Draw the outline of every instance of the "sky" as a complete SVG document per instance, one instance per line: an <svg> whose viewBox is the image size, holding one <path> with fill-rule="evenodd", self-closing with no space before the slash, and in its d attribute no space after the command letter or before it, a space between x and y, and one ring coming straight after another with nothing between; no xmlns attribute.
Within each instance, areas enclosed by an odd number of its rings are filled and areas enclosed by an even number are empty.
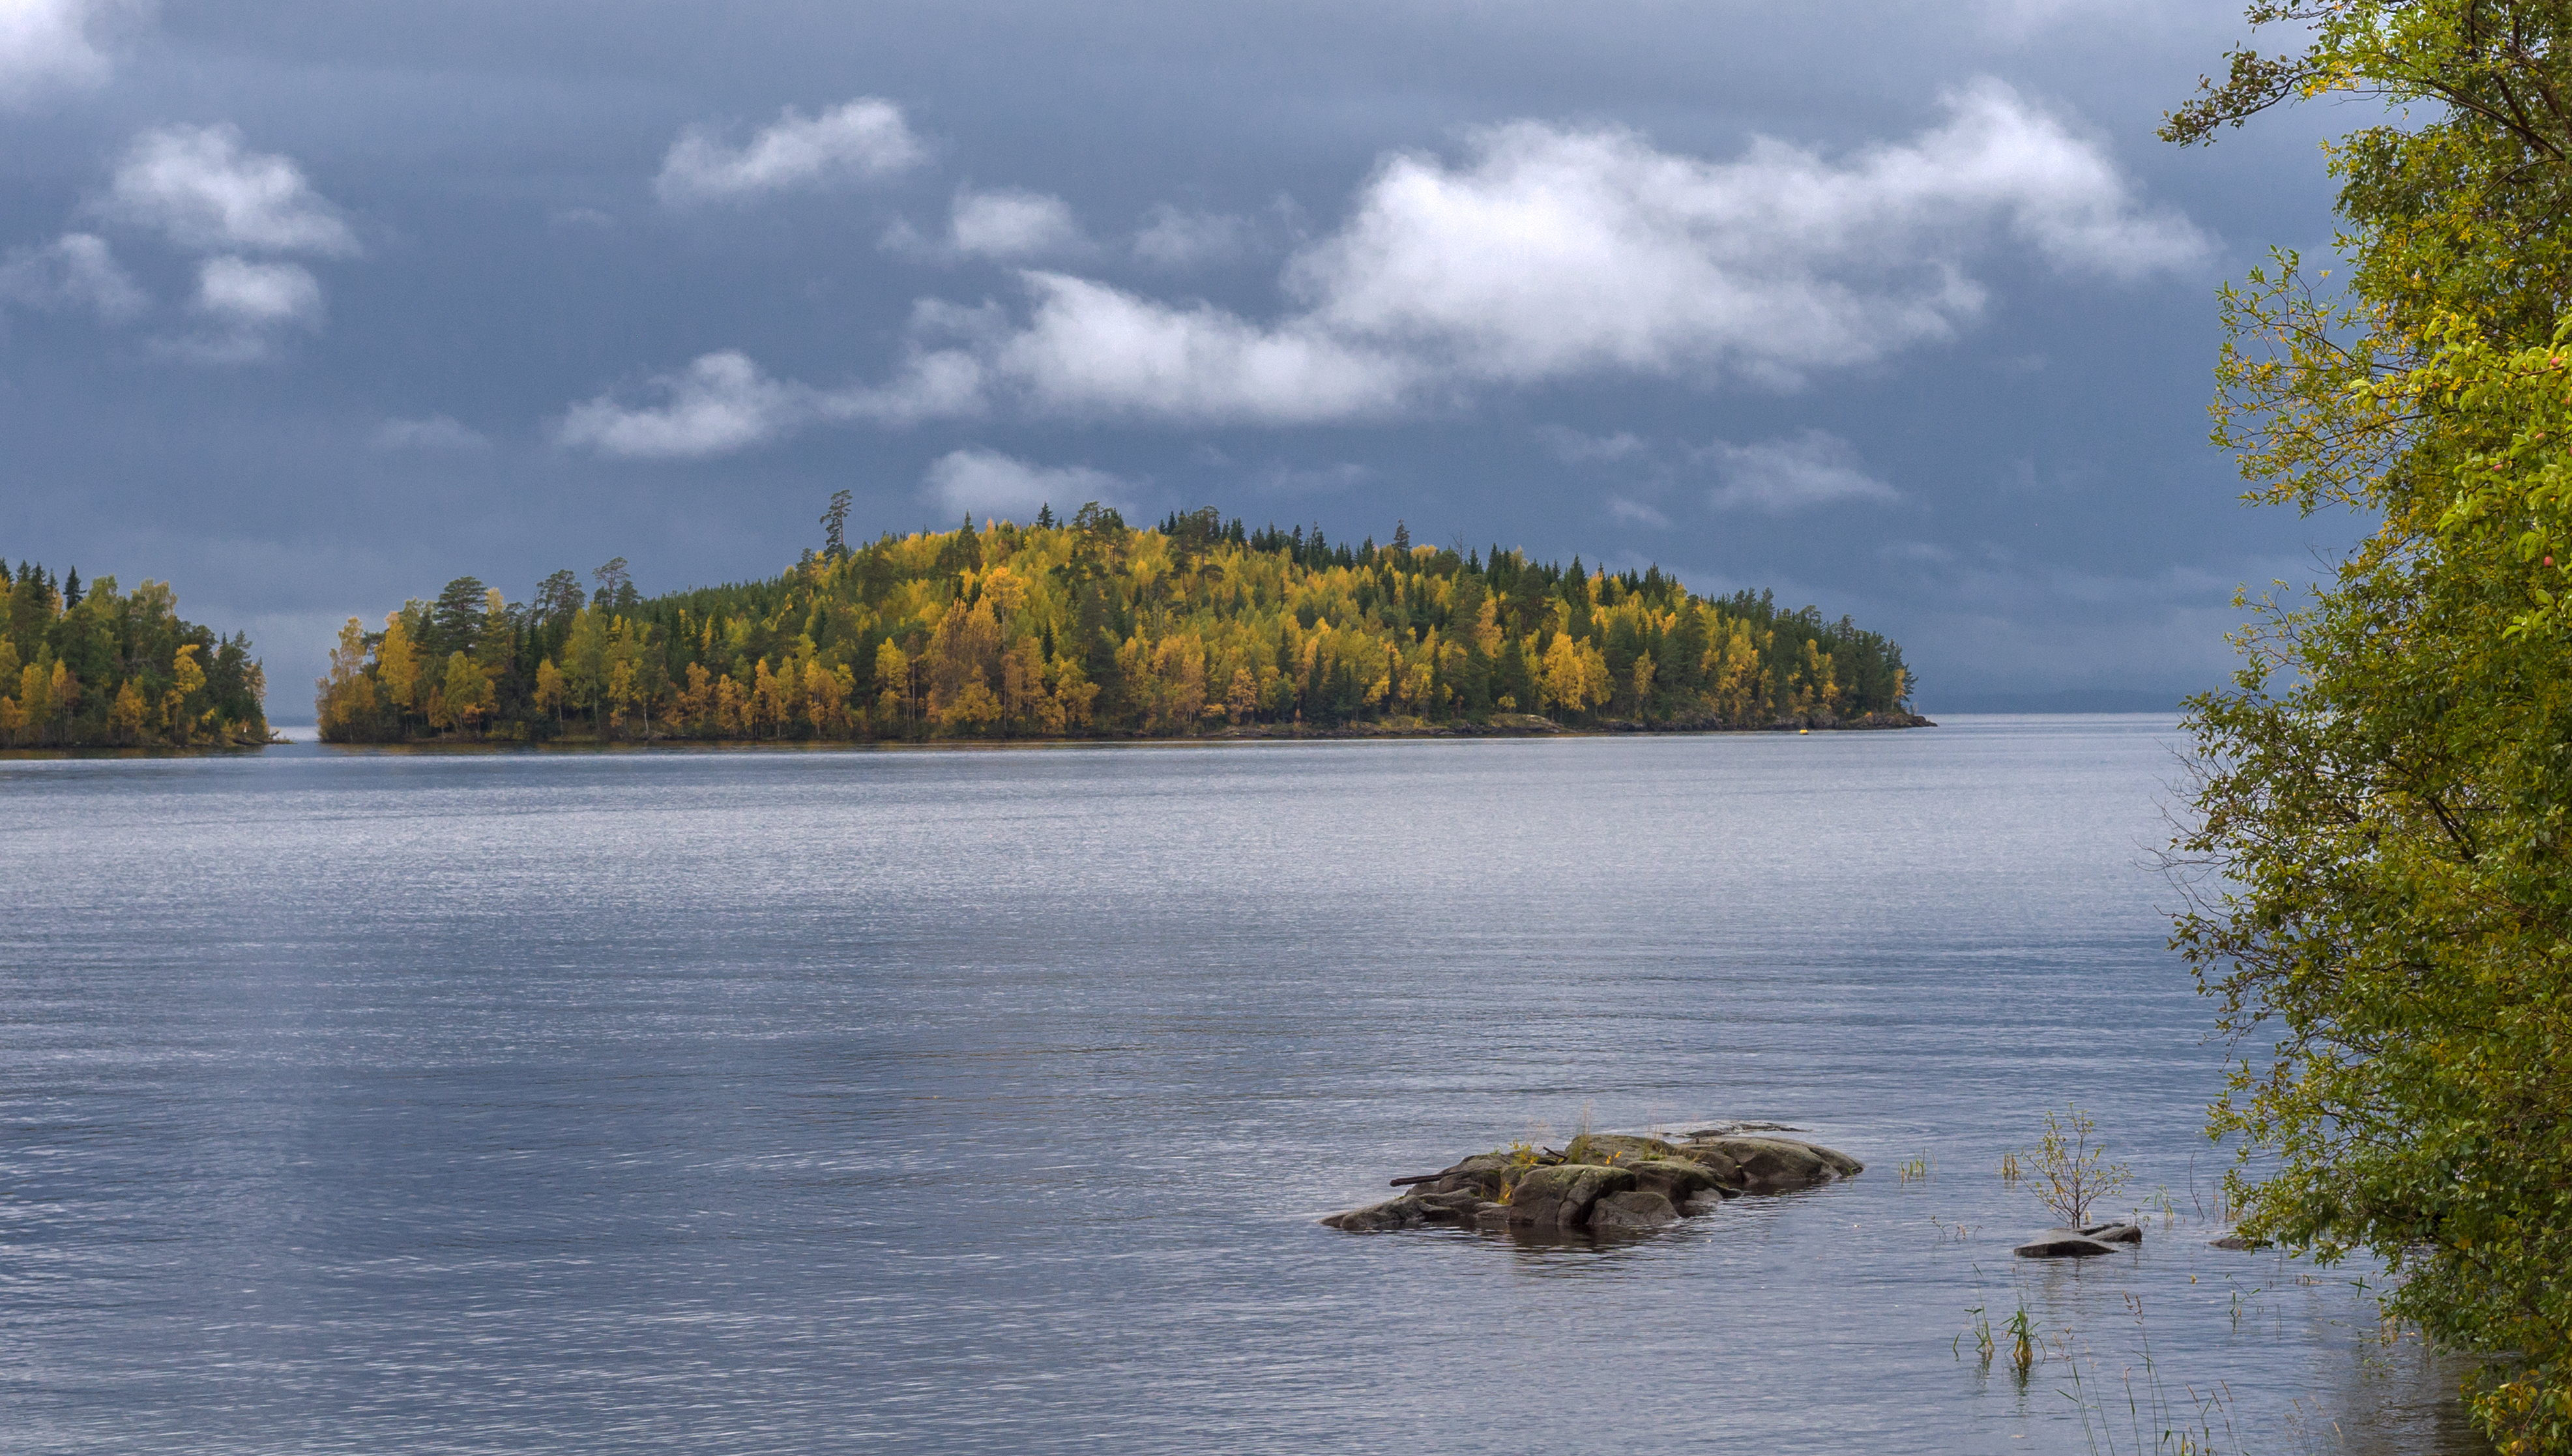
<svg viewBox="0 0 2572 1456"><path fill-rule="evenodd" d="M1766 589L1901 641L1925 710L2166 703L2224 680L2236 589L2311 579L2355 534L2349 521L2244 506L2233 462L2206 443L2219 289L2278 246L2328 253L2331 193L2316 144L2354 122L2325 108L2268 117L2205 150L2167 147L2152 129L2247 32L2230 0L1968 0L1780 6L1663 0L1204 3L216 3L0 0L0 558L173 583L190 618L251 633L269 669L273 718L301 722L335 630L470 573L522 600L546 572L624 557L647 592L773 575L821 540L818 514L845 487L855 538L1105 501L1141 524L1177 507L1372 536L1673 571L1699 592Z"/></svg>

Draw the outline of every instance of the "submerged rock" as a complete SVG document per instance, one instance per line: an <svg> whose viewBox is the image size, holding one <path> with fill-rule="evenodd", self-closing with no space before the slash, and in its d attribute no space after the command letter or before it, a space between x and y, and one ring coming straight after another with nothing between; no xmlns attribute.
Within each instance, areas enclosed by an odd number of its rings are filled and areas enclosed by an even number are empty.
<svg viewBox="0 0 2572 1456"><path fill-rule="evenodd" d="M2267 1247L2266 1241L2252 1238L2237 1232L2229 1232L2210 1241L2211 1247L2235 1251L2250 1251Z"/></svg>

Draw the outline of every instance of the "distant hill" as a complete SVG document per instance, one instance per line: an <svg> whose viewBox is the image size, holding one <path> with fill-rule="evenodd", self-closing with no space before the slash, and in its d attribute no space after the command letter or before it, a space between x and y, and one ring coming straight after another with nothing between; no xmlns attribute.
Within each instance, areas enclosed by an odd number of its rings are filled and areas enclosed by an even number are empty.
<svg viewBox="0 0 2572 1456"><path fill-rule="evenodd" d="M1617 573L1534 563L1515 551L1470 552L1413 545L1399 527L1390 545L1330 543L1319 530L1249 530L1207 508L1137 530L1094 503L1070 518L885 537L852 549L835 539L773 579L642 597L612 562L586 592L571 571L556 572L521 604L467 576L390 613L379 631L351 618L316 697L322 736L339 742L480 738L773 740L1174 736L1381 728L1428 731L1509 725L1736 728L1905 722L1910 683L1897 643L1812 609L1781 611L1766 593L1702 599L1657 569Z"/></svg>

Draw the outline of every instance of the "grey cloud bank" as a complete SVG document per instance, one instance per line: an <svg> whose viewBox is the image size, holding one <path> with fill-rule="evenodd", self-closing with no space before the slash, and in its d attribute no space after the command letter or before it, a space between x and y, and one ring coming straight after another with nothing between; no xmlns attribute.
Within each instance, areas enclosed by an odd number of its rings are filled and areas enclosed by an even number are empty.
<svg viewBox="0 0 2572 1456"><path fill-rule="evenodd" d="M625 555L655 588L773 571L807 543L821 500L847 485L865 531L1108 498L1147 513L1210 501L1255 520L1319 520L1336 536L1412 534L1678 569L1703 588L1768 585L1899 636L1925 677L1924 706L2105 686L2176 695L2220 676L2233 585L2306 573L2339 525L2245 513L2202 435L2216 282L2256 247L2322 235L2327 198L2305 134L2169 154L2147 132L2236 33L2233 6L1996 6L1933 20L1896 6L1801 18L1754 7L1287 6L1254 18L1173 6L709 8L641 3L607 37L541 9L467 26L437 3L362 26L326 8L195 6L160 14L56 4L0 25L0 554L176 580L193 615L266 620L277 716L293 721L334 623L471 571L522 596L544 570ZM181 509L225 522L216 534L139 526Z"/></svg>

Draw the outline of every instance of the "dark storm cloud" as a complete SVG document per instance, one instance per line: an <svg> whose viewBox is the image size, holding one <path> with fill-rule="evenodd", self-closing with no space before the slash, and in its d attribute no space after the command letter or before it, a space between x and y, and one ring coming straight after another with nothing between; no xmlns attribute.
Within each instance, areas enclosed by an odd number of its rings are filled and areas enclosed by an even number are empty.
<svg viewBox="0 0 2572 1456"><path fill-rule="evenodd" d="M2245 512L2203 433L2215 284L2263 246L2326 237L2327 199L2304 116L2182 155L2149 131L2237 33L2235 7L2009 2L1955 7L1456 4L762 6L118 6L45 0L0 36L0 553L175 580L192 613L253 627L289 720L334 626L470 571L520 594L547 569L625 554L652 587L765 573L794 558L830 490L851 487L870 530L1107 498L1146 512L1210 501L1254 519L1319 520L1337 537L1391 532L1677 568L1702 589L1766 585L1893 632L1940 699L2097 686L2177 693L2220 674L2234 585L2306 575L2333 525Z"/></svg>

